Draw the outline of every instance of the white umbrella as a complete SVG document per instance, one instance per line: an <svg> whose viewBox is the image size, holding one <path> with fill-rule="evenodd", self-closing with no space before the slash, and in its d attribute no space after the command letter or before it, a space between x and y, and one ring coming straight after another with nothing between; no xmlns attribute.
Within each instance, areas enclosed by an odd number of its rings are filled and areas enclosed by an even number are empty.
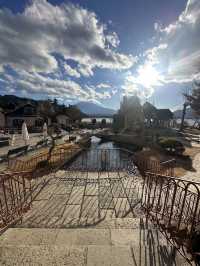
<svg viewBox="0 0 200 266"><path fill-rule="evenodd" d="M11 140L11 146L14 146L15 142L15 134L13 134Z"/></svg>
<svg viewBox="0 0 200 266"><path fill-rule="evenodd" d="M47 130L47 125L48 124L44 123L43 128L43 135L45 139L46 139L48 135L48 130L47 132L48 128Z"/></svg>
<svg viewBox="0 0 200 266"><path fill-rule="evenodd" d="M25 145L27 145L29 138L28 130L25 122L23 122L22 127L22 137L25 142Z"/></svg>

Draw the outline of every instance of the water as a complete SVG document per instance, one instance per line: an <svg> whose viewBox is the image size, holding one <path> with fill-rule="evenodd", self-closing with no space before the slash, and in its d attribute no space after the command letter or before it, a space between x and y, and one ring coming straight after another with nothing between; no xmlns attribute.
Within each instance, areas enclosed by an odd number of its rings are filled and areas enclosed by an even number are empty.
<svg viewBox="0 0 200 266"><path fill-rule="evenodd" d="M193 126L195 121L194 119L184 119L184 120L189 126ZM179 125L181 123L181 119L176 119L176 121ZM200 120L196 120L199 122L200 122Z"/></svg>
<svg viewBox="0 0 200 266"><path fill-rule="evenodd" d="M91 139L91 144L90 148L82 152L72 163L69 167L69 169L77 170L104 171L115 171L124 169L127 165L129 158L130 154L127 152L119 149L117 145L110 141L111 142L106 142L102 143L100 138L95 137L93 136Z"/></svg>
<svg viewBox="0 0 200 266"><path fill-rule="evenodd" d="M81 122L86 123L92 123L92 120L95 119L96 119L97 124L98 123L101 123L103 118L104 119L105 119L107 124L109 124L113 123L113 118L99 117L91 117L87 118L83 118L81 121Z"/></svg>

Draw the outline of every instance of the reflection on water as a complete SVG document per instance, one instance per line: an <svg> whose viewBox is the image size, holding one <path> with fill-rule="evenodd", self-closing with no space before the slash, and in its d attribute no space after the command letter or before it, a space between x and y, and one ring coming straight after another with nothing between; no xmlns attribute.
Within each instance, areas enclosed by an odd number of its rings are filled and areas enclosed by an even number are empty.
<svg viewBox="0 0 200 266"><path fill-rule="evenodd" d="M91 140L91 144L90 148L82 152L72 163L69 167L69 169L85 170L96 171L111 171L122 170L126 168L127 167L128 159L130 155L129 153L121 150L112 142L107 142L101 143L101 139L94 137L93 136Z"/></svg>

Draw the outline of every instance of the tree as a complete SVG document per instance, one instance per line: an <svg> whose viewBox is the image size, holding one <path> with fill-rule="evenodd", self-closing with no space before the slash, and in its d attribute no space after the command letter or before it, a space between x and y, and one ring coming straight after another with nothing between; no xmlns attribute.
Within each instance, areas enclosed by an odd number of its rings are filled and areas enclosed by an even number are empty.
<svg viewBox="0 0 200 266"><path fill-rule="evenodd" d="M101 120L101 124L104 128L106 125L106 119L105 118Z"/></svg>
<svg viewBox="0 0 200 266"><path fill-rule="evenodd" d="M55 111L52 101L48 99L49 100L40 101L38 105L38 111L39 115L43 117L46 122L48 122L49 117L51 119L53 119L54 118L56 113L55 112Z"/></svg>
<svg viewBox="0 0 200 266"><path fill-rule="evenodd" d="M92 120L92 124L95 125L97 121L96 122L96 118L93 118Z"/></svg>
<svg viewBox="0 0 200 266"><path fill-rule="evenodd" d="M152 125L152 121L153 123L157 117L157 111L156 107L151 104L152 103L146 102L145 102L143 106L143 108L144 116L146 120L148 125L150 126Z"/></svg>
<svg viewBox="0 0 200 266"><path fill-rule="evenodd" d="M191 94L184 94L189 104L194 111L199 117L200 115L200 82L194 81L193 89Z"/></svg>

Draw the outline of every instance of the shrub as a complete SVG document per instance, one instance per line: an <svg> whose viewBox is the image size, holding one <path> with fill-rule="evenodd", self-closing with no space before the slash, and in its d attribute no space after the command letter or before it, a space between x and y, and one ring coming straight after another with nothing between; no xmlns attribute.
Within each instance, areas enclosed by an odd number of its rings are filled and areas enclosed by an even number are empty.
<svg viewBox="0 0 200 266"><path fill-rule="evenodd" d="M175 139L171 138L163 138L161 139L160 139L158 143L160 146L161 147L167 152L174 154L180 155L180 154L182 155L185 150L184 145L179 141Z"/></svg>

